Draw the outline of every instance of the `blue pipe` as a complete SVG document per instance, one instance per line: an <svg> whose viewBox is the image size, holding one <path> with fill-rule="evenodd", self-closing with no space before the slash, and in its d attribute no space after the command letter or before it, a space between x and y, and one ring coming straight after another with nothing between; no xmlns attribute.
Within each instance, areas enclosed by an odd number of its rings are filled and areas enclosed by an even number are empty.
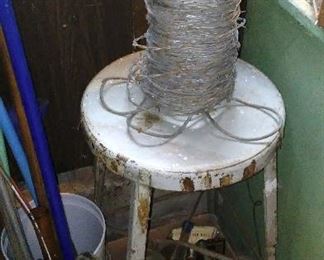
<svg viewBox="0 0 324 260"><path fill-rule="evenodd" d="M19 32L11 0L0 0L0 20L5 36L14 71L25 110L36 152L39 162L44 182L44 185L46 192L58 239L64 259L70 260L74 259L74 254L73 245L70 234L58 186L54 167L50 153L49 148L41 118L34 90L32 81Z"/></svg>
<svg viewBox="0 0 324 260"><path fill-rule="evenodd" d="M7 111L3 102L2 98L0 96L0 127L4 134L14 156L17 163L19 169L23 177L28 189L31 193L34 201L37 203L37 198L35 188L33 183L29 166L26 156L14 127L10 119Z"/></svg>

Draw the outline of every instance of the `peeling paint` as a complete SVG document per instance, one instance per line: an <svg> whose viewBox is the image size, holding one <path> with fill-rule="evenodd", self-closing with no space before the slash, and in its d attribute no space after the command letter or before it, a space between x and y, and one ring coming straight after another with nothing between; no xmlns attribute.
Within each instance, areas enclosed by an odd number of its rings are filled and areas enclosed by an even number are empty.
<svg viewBox="0 0 324 260"><path fill-rule="evenodd" d="M107 147L106 147L101 143L99 143L99 145L101 149L102 153L103 152L107 151Z"/></svg>
<svg viewBox="0 0 324 260"><path fill-rule="evenodd" d="M271 195L277 188L277 180L275 179L271 180L273 181L268 180L270 181L266 181L265 186L265 193L267 197Z"/></svg>
<svg viewBox="0 0 324 260"><path fill-rule="evenodd" d="M117 163L122 164L123 164L127 163L128 159L128 158L125 157L120 154L117 154L117 158L116 159Z"/></svg>

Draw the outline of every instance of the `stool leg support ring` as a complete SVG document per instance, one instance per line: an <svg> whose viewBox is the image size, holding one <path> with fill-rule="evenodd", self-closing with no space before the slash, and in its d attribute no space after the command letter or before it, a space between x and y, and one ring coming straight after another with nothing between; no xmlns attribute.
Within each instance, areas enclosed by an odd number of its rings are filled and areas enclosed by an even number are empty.
<svg viewBox="0 0 324 260"><path fill-rule="evenodd" d="M276 256L277 232L277 169L276 154L270 161L264 170L264 180L265 184L264 191L264 198L265 220L265 239L266 245L265 252L266 256L265 259L270 260L275 260Z"/></svg>
<svg viewBox="0 0 324 260"><path fill-rule="evenodd" d="M138 181L133 184L133 188L130 209L130 213L129 232L128 239L127 260L141 260L145 259L146 248L147 242L147 237L149 222L150 215L151 201L152 190L150 187L150 175L143 173Z"/></svg>

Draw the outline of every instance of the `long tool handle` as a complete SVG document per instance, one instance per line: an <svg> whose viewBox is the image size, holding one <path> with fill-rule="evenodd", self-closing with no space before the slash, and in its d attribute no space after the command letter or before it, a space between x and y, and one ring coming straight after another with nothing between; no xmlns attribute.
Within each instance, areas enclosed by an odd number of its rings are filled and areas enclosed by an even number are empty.
<svg viewBox="0 0 324 260"><path fill-rule="evenodd" d="M38 215L38 221L40 228L53 259L60 259L60 250L57 238L55 233L54 224L50 214L49 207L38 161L27 120L25 111L23 105L11 63L3 32L0 25L0 56L6 75L12 98L17 115L23 143L28 159L36 192L36 195L38 199L38 205L43 209L41 215Z"/></svg>
<svg viewBox="0 0 324 260"><path fill-rule="evenodd" d="M11 0L0 0L0 19L5 36L14 71L25 110L27 118L39 163L50 208L62 252L63 258L69 260L74 259L75 255L74 249L69 230L57 182L57 180L44 129L42 122L38 105L34 90L32 81L19 32Z"/></svg>

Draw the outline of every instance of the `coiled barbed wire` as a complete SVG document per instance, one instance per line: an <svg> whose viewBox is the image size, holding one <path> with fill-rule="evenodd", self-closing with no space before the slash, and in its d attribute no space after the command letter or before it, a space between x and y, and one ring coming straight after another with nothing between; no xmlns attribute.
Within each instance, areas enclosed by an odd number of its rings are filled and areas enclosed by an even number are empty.
<svg viewBox="0 0 324 260"><path fill-rule="evenodd" d="M237 30L239 25L238 20L240 13L240 0L145 0L148 13L147 18L150 26L146 34L147 46L138 70L132 71L132 77L137 80L145 94L154 100L152 101L167 113L179 115L192 115L212 108L223 100L230 98L233 92L235 80L235 64L237 60L239 43Z"/></svg>
<svg viewBox="0 0 324 260"><path fill-rule="evenodd" d="M245 21L239 18L240 12L240 0L145 0L148 13L147 18L150 26L146 34L133 40L133 46L145 50L141 57L130 69L128 78L107 78L103 80L100 90L100 97L101 103L106 110L118 115L127 117L128 128L152 136L171 140L183 132L194 116L205 117L223 134L237 141L245 142L262 140L274 135L279 132L283 124L283 120L278 112L270 108L249 103L232 97L235 83L236 73L235 67L238 56L239 43L238 38L238 28L244 26ZM212 110L224 108L230 106L245 106L257 109L271 117L278 126L270 133L259 137L247 138L237 136L222 128L210 114ZM185 116L182 125L175 129L173 133L160 133L149 130L143 130L133 124L133 119L143 111L149 111L155 108L161 113L176 116ZM128 99L135 107L133 111L120 112L110 107L105 101L105 94L108 87L112 87L123 83L127 83ZM145 97L139 102L135 102L130 91L134 87L140 89ZM148 45L143 45L138 42L145 38ZM225 100L229 103L223 105L219 104Z"/></svg>

